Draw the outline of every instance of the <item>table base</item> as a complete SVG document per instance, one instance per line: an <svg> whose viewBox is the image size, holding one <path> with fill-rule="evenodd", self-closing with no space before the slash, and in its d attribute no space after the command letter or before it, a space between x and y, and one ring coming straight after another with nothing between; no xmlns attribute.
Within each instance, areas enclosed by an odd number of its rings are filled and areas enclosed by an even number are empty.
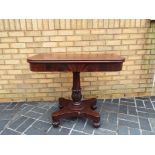
<svg viewBox="0 0 155 155"><path fill-rule="evenodd" d="M59 98L59 107L60 109L52 114L53 126L54 127L58 127L60 123L60 119L62 118L79 117L85 117L93 120L93 125L96 129L97 128L100 126L100 116L98 112L94 111L97 107L96 106L96 98L93 98L85 100L80 101L80 103L76 102L75 102L72 100L67 99L63 98Z"/></svg>

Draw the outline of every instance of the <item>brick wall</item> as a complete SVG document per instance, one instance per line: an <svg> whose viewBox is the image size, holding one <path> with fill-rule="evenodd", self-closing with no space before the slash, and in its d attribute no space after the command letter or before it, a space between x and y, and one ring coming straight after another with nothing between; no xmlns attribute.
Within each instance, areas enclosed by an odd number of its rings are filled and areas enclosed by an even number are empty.
<svg viewBox="0 0 155 155"><path fill-rule="evenodd" d="M152 88L152 80L154 71L155 57L155 23L150 24L150 20L85 20L27 20L21 19L23 20L0 20L0 101L43 100L57 100L59 96L65 96L70 97L72 82L72 73L61 73L57 72L53 73L34 73L29 70L29 65L26 61L27 57L39 53L62 52L94 52L115 53L123 56L127 59L123 67L123 71L119 72L103 73L104 72L90 73L81 73L81 80L83 95L86 96L98 96L98 98L112 98L126 96L141 96L150 95Z"/></svg>

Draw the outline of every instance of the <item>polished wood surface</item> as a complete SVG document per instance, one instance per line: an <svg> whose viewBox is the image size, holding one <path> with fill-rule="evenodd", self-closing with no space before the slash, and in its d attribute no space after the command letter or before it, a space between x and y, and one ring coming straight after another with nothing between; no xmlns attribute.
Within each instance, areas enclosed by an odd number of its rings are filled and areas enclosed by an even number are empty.
<svg viewBox="0 0 155 155"><path fill-rule="evenodd" d="M63 63L74 62L78 63L79 62L92 62L90 63L97 62L116 62L120 61L120 62L124 61L124 58L121 57L117 55L111 54L101 54L103 53L95 54L81 54L65 53L51 53L47 54L41 54L35 55L31 57L28 58L28 61L31 62L35 63L40 62L38 63L44 62L48 62L53 63L58 62L58 63L62 62Z"/></svg>
<svg viewBox="0 0 155 155"><path fill-rule="evenodd" d="M94 111L96 108L96 98L86 99L88 100L82 100L81 88L80 81L80 72L86 72L107 71L118 71L122 70L122 66L125 59L122 57L117 55L111 54L85 54L57 53L53 53L51 54L39 54L28 58L27 60L30 64L30 67L31 71L40 72L51 72L55 71L66 72L73 72L73 84L72 91L71 100L62 98L59 98L59 104L60 110L57 111L52 114L53 125L54 127L58 127L60 123L60 119L62 118L75 117L85 117L89 118L93 120L93 126L95 127L99 127L100 125L100 116L98 112Z"/></svg>

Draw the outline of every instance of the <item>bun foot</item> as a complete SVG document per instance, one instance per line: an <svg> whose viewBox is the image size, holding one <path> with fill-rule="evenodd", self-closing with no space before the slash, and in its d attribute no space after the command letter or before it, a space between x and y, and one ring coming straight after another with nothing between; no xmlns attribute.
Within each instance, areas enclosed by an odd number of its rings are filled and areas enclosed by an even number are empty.
<svg viewBox="0 0 155 155"><path fill-rule="evenodd" d="M52 126L53 124L54 129L55 128L59 127L60 122L58 121L53 121Z"/></svg>
<svg viewBox="0 0 155 155"><path fill-rule="evenodd" d="M95 105L92 105L91 108L93 110L97 109L96 103Z"/></svg>
<svg viewBox="0 0 155 155"><path fill-rule="evenodd" d="M62 109L63 107L64 106L59 104L59 109Z"/></svg>
<svg viewBox="0 0 155 155"><path fill-rule="evenodd" d="M93 127L97 128L100 127L100 122L93 122Z"/></svg>

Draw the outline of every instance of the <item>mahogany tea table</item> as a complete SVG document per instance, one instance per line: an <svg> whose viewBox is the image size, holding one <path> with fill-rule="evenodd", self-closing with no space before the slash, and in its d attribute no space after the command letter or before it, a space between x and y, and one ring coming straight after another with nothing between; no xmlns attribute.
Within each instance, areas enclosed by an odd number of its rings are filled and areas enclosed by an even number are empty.
<svg viewBox="0 0 155 155"><path fill-rule="evenodd" d="M100 116L98 112L94 111L96 108L96 98L86 99L87 100L82 100L81 88L80 83L80 72L100 72L104 71L105 72L120 71L122 70L123 62L126 60L120 56L119 56L112 54L92 54L94 53L88 54L84 54L62 53L51 53L49 54L38 54L28 58L27 60L30 64L30 70L36 72L52 72L56 71L63 72L72 72L73 74L73 84L72 91L71 100L63 98L59 98L59 107L60 109L52 114L53 125L54 127L58 127L60 123L60 119L62 118L75 117L85 117L93 120L93 126L97 128L98 127L100 126Z"/></svg>

